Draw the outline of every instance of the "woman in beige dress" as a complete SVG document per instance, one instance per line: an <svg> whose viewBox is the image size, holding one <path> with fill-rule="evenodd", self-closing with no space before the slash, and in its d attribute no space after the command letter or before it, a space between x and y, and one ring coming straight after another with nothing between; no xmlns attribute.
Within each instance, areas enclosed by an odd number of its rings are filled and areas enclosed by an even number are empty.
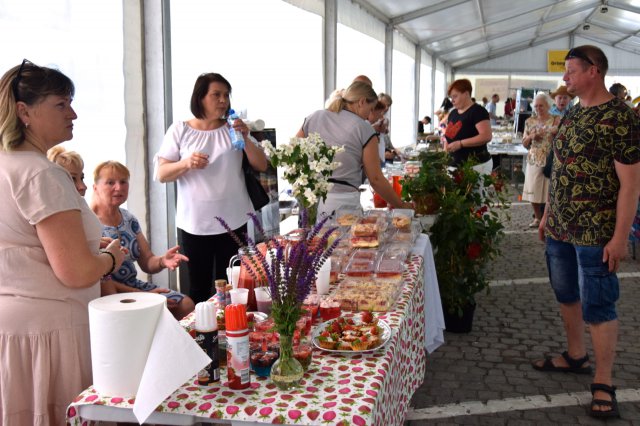
<svg viewBox="0 0 640 426"><path fill-rule="evenodd" d="M547 94L541 93L535 97L533 107L536 115L526 120L523 135L523 146L529 150L527 157L527 164L522 199L531 202L535 217L528 227L537 228L544 212L544 206L547 196L549 183L549 179L544 176L543 169L551 147L551 142L557 132L561 117L549 114L553 102Z"/></svg>
<svg viewBox="0 0 640 426"><path fill-rule="evenodd" d="M55 145L72 138L73 122L77 117L71 105L74 87L70 79L59 71L23 61L22 65L11 68L0 80L0 200L0 289L0 422L3 426L42 425L64 425L67 405L92 382L87 302L99 296L99 279L121 265L124 256L116 239L100 250L100 223L76 189L68 171L46 159L46 151Z"/></svg>

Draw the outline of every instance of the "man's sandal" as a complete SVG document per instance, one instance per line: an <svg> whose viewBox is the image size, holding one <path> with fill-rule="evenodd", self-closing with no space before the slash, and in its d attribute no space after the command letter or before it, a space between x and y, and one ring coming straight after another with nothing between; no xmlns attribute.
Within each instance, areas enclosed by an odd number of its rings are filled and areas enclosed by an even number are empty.
<svg viewBox="0 0 640 426"><path fill-rule="evenodd" d="M592 368L590 365L586 366L582 366L590 360L588 354L581 358L577 359L571 358L566 350L561 355L569 366L557 366L553 364L553 358L550 356L545 357L543 364L539 365L535 362L532 363L532 367L536 370L540 371L555 372L566 372L580 374L592 374Z"/></svg>
<svg viewBox="0 0 640 426"><path fill-rule="evenodd" d="M620 417L619 409L615 391L616 387L598 383L593 383L591 386L591 392L593 396L596 391L602 391L608 393L611 397L611 401L599 399L592 399L589 411L589 415L596 418L607 418ZM607 408L611 408L608 410L602 410L602 408ZM599 407L599 410L594 410L595 407Z"/></svg>

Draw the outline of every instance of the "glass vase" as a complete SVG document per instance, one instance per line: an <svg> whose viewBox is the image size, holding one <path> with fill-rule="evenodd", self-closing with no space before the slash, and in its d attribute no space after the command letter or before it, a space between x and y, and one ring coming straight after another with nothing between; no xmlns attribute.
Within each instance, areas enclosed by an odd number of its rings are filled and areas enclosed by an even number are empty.
<svg viewBox="0 0 640 426"><path fill-rule="evenodd" d="M316 223L318 211L318 202L308 206L304 204L301 200L298 200L299 211L298 220L298 224L299 228L312 228ZM302 210L306 210L307 223L303 223L303 217Z"/></svg>
<svg viewBox="0 0 640 426"><path fill-rule="evenodd" d="M303 368L299 361L293 356L293 336L289 335L280 335L280 356L276 362L271 366L271 379L280 390L287 390L298 387L303 376L304 372Z"/></svg>

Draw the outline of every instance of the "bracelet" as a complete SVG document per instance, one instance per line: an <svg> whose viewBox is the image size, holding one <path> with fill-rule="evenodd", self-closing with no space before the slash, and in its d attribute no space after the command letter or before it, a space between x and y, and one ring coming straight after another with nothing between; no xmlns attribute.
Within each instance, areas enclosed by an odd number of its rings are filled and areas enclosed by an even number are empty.
<svg viewBox="0 0 640 426"><path fill-rule="evenodd" d="M104 274L103 277L105 277L112 274L114 272L116 264L116 260L114 255L110 252L106 250L100 250L100 253L103 254L107 254L110 256L112 261L112 265L109 271Z"/></svg>
<svg viewBox="0 0 640 426"><path fill-rule="evenodd" d="M163 264L163 257L161 256L159 256L159 265L161 270L163 270L167 268L165 264Z"/></svg>
<svg viewBox="0 0 640 426"><path fill-rule="evenodd" d="M459 140L460 148L464 148L462 141L463 140Z"/></svg>

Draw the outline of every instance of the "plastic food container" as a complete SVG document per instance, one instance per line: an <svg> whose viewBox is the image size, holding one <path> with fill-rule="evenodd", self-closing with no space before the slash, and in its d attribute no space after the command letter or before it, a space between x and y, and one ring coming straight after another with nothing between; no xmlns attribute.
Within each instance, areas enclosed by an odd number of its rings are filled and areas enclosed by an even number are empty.
<svg viewBox="0 0 640 426"><path fill-rule="evenodd" d="M345 275L351 278L358 279L363 279L372 278L374 273L374 268L375 264L373 259L368 259L354 258L352 257L344 271Z"/></svg>

